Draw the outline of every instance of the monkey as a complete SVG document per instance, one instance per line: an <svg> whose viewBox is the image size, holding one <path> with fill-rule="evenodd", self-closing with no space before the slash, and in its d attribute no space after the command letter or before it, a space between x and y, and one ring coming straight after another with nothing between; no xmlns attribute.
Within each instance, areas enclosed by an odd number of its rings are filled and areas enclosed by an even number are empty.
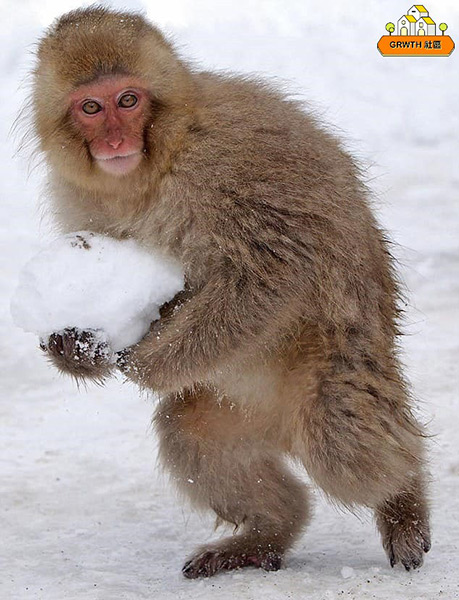
<svg viewBox="0 0 459 600"><path fill-rule="evenodd" d="M182 263L186 279L185 289L169 303L141 341L119 353L115 367L99 347L83 360L77 343L81 334L87 346L92 334L71 329L56 333L42 346L55 366L79 380L103 380L118 370L140 387L160 395L154 421L159 440L159 458L177 486L197 509L214 511L218 521L234 526L233 535L199 547L182 568L186 578L208 577L222 571L250 566L277 571L311 519L309 486L289 470L287 459L295 459L330 499L350 509L371 508L391 565L401 564L408 570L420 567L431 545L424 426L415 418L411 394L398 357L401 294L389 240L375 218L361 168L326 125L272 83L256 77L202 71L181 57L163 33L140 14L95 7L74 10L55 21L39 42L32 91L34 132L48 168L49 209L60 232L88 230L122 239L132 237L149 250L158 249Z"/></svg>

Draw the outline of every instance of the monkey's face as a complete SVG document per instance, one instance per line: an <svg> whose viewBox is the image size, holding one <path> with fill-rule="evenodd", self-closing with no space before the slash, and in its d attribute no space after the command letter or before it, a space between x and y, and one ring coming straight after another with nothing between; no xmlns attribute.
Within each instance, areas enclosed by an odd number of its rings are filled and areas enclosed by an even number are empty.
<svg viewBox="0 0 459 600"><path fill-rule="evenodd" d="M70 96L71 115L75 126L87 145L91 160L95 163L96 167L109 174L117 177L126 175L136 170L142 160L144 151L144 132L148 113L149 99L148 91L142 86L140 81L132 77L112 76L100 78L94 82L79 87Z"/></svg>
<svg viewBox="0 0 459 600"><path fill-rule="evenodd" d="M146 190L159 173L168 172L172 141L178 137L174 133L193 110L190 100L194 86L191 76L160 32L138 15L111 11L99 7L89 10L77 10L65 15L51 27L39 44L34 75L32 102L34 128L40 151L45 154L51 177L72 184L89 192L100 192L107 197L130 194L138 196L141 189Z"/></svg>

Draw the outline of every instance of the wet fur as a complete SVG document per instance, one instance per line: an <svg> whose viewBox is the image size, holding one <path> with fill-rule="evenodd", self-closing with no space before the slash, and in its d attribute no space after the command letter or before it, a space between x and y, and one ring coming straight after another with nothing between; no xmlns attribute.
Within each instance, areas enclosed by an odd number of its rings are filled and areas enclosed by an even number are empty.
<svg viewBox="0 0 459 600"><path fill-rule="evenodd" d="M49 167L51 207L62 231L88 229L120 238L132 236L149 248L158 248L183 262L188 287L140 343L120 356L120 368L143 388L160 392L163 398L154 419L161 443L160 456L179 488L198 508L213 509L220 519L238 527L238 534L201 549L184 567L186 577L208 576L220 570L249 565L278 569L285 553L299 536L310 518L306 487L287 471L284 455L300 460L313 480L332 498L350 507L371 506L392 565L400 561L407 569L418 567L430 545L425 483L423 430L412 414L410 399L397 357L398 288L386 237L372 215L358 168L334 137L297 104L265 82L238 76L198 72L181 60L160 32L139 16L96 8L74 11L55 22L40 43L34 88L35 125ZM145 129L145 159L135 174L116 180L98 171L68 118L67 96L75 87L105 74L136 74L151 90L151 111ZM98 376L108 375L109 365L99 365Z"/></svg>

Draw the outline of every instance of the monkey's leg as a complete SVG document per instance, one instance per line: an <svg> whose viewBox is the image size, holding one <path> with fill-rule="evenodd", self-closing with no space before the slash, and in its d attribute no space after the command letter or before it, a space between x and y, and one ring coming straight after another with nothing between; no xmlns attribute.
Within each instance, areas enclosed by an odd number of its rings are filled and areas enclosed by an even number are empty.
<svg viewBox="0 0 459 600"><path fill-rule="evenodd" d="M301 424L302 432L298 432L299 446L298 451L311 477L331 496L352 507L359 504L373 508L386 551L392 565L400 561L407 569L419 567L423 561L423 554L430 549L428 508L423 483L423 441L420 428L416 423L408 408L403 387L397 380L371 374L359 373L357 369L348 373L339 372L324 378L316 397L305 403L304 420Z"/></svg>
<svg viewBox="0 0 459 600"><path fill-rule="evenodd" d="M213 508L219 519L233 524L240 533L201 548L183 567L183 573L187 578L208 577L219 571L249 566L261 567L266 570L276 570L280 568L284 553L299 535L309 516L309 508L305 487L285 467L273 448L261 438L262 426L243 414L241 410L224 399L219 399L209 389L200 389L180 395L171 395L162 402L155 417L155 422L160 438L160 458L181 490L188 495L195 506L202 508Z"/></svg>

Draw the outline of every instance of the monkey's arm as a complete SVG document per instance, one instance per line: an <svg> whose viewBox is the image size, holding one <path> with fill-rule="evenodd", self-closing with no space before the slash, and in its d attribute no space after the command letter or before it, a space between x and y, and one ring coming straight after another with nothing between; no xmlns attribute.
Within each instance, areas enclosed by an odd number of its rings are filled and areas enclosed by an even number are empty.
<svg viewBox="0 0 459 600"><path fill-rule="evenodd" d="M304 306L299 290L305 285L278 261L275 273L271 266L270 275L221 267L196 294L179 306L170 317L157 321L148 335L140 342L123 353L119 362L121 368L128 377L144 387L164 392L176 390L207 379L235 354L241 355L244 351L255 352L262 347L273 346L279 338L279 333L287 328L298 316L300 303ZM260 265L261 270L270 269L269 265Z"/></svg>

